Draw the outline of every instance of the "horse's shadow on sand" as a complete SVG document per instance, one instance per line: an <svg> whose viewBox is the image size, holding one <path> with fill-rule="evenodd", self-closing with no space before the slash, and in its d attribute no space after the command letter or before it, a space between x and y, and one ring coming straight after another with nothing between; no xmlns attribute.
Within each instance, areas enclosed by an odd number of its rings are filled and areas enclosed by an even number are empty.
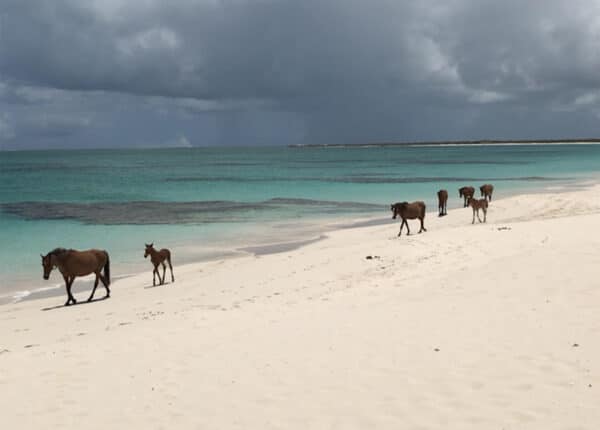
<svg viewBox="0 0 600 430"><path fill-rule="evenodd" d="M168 285L174 284L174 282L165 282L164 284L150 285L143 287L145 289L150 289L167 286Z"/></svg>
<svg viewBox="0 0 600 430"><path fill-rule="evenodd" d="M48 311L53 310L70 307L78 306L82 305L91 304L95 302L103 301L109 298L105 296L105 297L94 299L90 301L85 300L77 302L68 306L64 305L58 305L41 309L41 311Z"/></svg>

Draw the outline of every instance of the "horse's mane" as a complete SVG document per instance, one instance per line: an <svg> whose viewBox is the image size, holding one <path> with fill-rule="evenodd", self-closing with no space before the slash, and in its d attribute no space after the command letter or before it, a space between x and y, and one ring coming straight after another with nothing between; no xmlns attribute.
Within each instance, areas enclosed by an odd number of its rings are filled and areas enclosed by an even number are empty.
<svg viewBox="0 0 600 430"><path fill-rule="evenodd" d="M57 248L56 248L48 253L48 255L60 255L66 253L68 250L64 248L59 248L61 247Z"/></svg>

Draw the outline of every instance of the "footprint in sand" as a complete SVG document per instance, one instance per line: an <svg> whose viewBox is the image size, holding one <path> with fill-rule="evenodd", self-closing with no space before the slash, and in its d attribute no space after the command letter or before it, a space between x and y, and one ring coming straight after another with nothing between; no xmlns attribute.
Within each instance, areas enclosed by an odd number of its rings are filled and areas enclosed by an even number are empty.
<svg viewBox="0 0 600 430"><path fill-rule="evenodd" d="M29 345L25 345L24 348L30 348L35 347L40 345L38 344L27 344Z"/></svg>

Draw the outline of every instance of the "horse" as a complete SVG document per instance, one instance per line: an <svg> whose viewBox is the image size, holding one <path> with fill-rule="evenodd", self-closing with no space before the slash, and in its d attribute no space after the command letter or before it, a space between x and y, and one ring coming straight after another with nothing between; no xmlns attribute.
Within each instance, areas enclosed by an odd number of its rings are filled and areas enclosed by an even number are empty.
<svg viewBox="0 0 600 430"><path fill-rule="evenodd" d="M459 197L464 197L464 206L462 207L467 207L468 205L468 200L474 196L475 191L474 187L468 186L466 186L459 189Z"/></svg>
<svg viewBox="0 0 600 430"><path fill-rule="evenodd" d="M492 199L492 195L494 188L495 187L491 184L485 184L480 187L481 197L487 198L490 202Z"/></svg>
<svg viewBox="0 0 600 430"><path fill-rule="evenodd" d="M170 250L164 248L158 251L153 247L153 243L149 244L145 244L145 249L144 258L147 258L150 254L150 260L154 266L153 275L153 286L156 286L155 277L158 274L159 281L159 285L163 285L165 277L166 269L165 260L167 261L170 269L172 281L173 283L175 281L171 261L171 254ZM162 263L163 273L162 280L157 266Z"/></svg>
<svg viewBox="0 0 600 430"><path fill-rule="evenodd" d="M48 280L51 272L56 266L61 273L65 282L68 298L65 306L78 303L71 293L71 288L75 278L78 276L85 276L94 273L96 276L94 286L90 296L87 300L89 303L93 298L100 279L106 290L106 298L110 297L110 263L109 254L103 250L94 249L83 251L79 251L72 249L56 248L44 256L40 254L42 259L43 273L43 279ZM100 274L103 268L104 275Z"/></svg>
<svg viewBox="0 0 600 430"><path fill-rule="evenodd" d="M448 194L447 190L443 189L437 192L438 200L438 207L439 215L440 217L446 215L447 215L447 207L446 209L447 204Z"/></svg>
<svg viewBox="0 0 600 430"><path fill-rule="evenodd" d="M419 233L427 231L424 225L424 219L426 211L426 207L424 201L416 201L411 203L405 202L395 203L391 205L391 210L393 213L393 220L399 215L402 219L402 221L398 235L401 236L401 232L404 225L406 225L408 236L410 233L409 227L406 219L419 219L421 223Z"/></svg>
<svg viewBox="0 0 600 430"><path fill-rule="evenodd" d="M480 223L482 222L479 216L479 210L482 209L484 216L484 223L486 222L486 218L488 206L488 202L486 198L481 199L469 198L469 206L471 206L473 210L473 217L472 224L474 224L476 215Z"/></svg>

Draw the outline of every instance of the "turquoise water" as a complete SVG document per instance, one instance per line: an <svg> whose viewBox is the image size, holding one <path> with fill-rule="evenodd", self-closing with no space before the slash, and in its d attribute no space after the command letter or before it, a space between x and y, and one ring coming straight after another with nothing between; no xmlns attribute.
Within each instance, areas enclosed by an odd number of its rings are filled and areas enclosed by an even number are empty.
<svg viewBox="0 0 600 430"><path fill-rule="evenodd" d="M456 189L464 185L494 182L498 195L595 178L600 167L600 145L508 145L502 146L356 147L352 148L212 148L149 150L39 151L0 152L0 271L0 294L30 287L43 286L39 256L58 246L80 248L96 247L110 250L115 275L135 270L147 263L141 258L144 242L154 241L157 245L173 247L180 262L217 255L242 244L264 241L283 241L301 238L310 224L325 219L358 218L368 216L388 217L388 204L394 201L424 199L432 211L436 208L435 192L440 188L450 189L451 205L457 206L459 201Z"/></svg>

